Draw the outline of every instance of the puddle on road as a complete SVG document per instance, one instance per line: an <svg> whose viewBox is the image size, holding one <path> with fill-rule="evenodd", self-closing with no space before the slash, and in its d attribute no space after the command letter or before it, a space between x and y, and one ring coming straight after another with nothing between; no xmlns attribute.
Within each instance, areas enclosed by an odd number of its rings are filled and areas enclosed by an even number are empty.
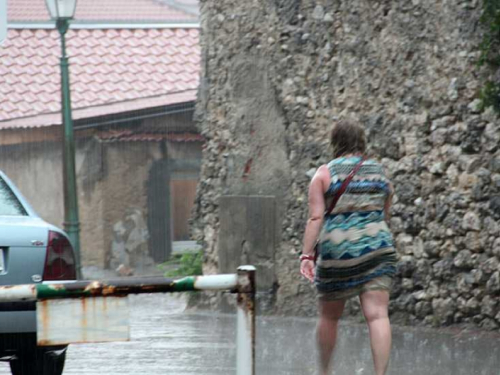
<svg viewBox="0 0 500 375"><path fill-rule="evenodd" d="M235 374L235 344L236 330L235 317L227 314L183 313L184 303L182 298L165 295L131 296L131 331L132 341L117 343L70 345L64 375L216 375ZM393 357L388 375L500 375L500 358L496 349L500 346L500 339L496 336L462 334L460 338L426 329L405 329L395 328ZM314 320L270 317L259 319L257 329L257 375L315 375ZM361 325L342 324L335 361L336 375L373 375L367 330ZM9 374L8 367L2 367L0 375Z"/></svg>

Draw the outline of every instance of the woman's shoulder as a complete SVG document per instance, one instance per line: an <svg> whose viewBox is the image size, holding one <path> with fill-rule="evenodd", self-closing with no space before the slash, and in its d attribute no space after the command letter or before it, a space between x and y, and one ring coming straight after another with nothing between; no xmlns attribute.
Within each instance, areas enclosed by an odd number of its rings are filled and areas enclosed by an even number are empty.
<svg viewBox="0 0 500 375"><path fill-rule="evenodd" d="M354 165L360 162L362 157L358 156L350 156L346 157L339 157L331 160L326 166L331 167L343 165ZM363 161L363 165L379 166L381 165L376 159L372 158L367 158Z"/></svg>
<svg viewBox="0 0 500 375"><path fill-rule="evenodd" d="M355 166L361 161L361 157L357 156L351 157L342 157L336 158L330 161L327 165L331 176L342 175L350 173ZM373 158L368 158L363 161L363 163L358 173L359 174L363 174L378 175L385 176L384 169L382 165L377 159Z"/></svg>

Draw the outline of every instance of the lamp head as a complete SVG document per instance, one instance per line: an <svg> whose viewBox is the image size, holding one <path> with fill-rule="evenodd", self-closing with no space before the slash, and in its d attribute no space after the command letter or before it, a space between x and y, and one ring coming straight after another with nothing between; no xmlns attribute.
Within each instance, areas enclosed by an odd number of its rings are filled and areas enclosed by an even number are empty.
<svg viewBox="0 0 500 375"><path fill-rule="evenodd" d="M72 19L74 16L76 8L76 4L77 0L46 0L46 5L50 15L52 19L56 20L65 19Z"/></svg>

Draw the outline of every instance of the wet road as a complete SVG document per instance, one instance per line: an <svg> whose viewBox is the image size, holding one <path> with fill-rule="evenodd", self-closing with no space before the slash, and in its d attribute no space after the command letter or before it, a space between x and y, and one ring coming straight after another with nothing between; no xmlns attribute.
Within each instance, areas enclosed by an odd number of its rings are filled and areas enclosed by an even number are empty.
<svg viewBox="0 0 500 375"><path fill-rule="evenodd" d="M213 375L235 374L235 317L227 314L217 314L183 313L184 305L182 300L177 297L161 295L131 296L131 342L73 345L69 349L64 375L127 375L131 374L152 375ZM389 375L500 375L500 336L485 334L478 336L467 334L456 336L420 329L394 329L394 350ZM313 332L315 321L310 319L276 318L266 318L258 320L257 375L315 375L315 357ZM335 360L336 375L373 375L367 332L362 325L343 324ZM0 375L9 374L4 364L0 369Z"/></svg>

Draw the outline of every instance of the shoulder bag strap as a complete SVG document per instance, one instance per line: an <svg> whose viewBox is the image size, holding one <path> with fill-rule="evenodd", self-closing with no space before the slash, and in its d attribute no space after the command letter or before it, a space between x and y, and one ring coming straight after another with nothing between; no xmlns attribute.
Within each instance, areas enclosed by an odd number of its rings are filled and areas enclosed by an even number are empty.
<svg viewBox="0 0 500 375"><path fill-rule="evenodd" d="M338 201L347 188L347 187L353 178L356 173L358 172L366 158L367 157L363 156L360 161L353 169L343 182L340 188L334 196L332 201L328 209L325 213L325 216L330 214L332 212L336 205Z"/></svg>

